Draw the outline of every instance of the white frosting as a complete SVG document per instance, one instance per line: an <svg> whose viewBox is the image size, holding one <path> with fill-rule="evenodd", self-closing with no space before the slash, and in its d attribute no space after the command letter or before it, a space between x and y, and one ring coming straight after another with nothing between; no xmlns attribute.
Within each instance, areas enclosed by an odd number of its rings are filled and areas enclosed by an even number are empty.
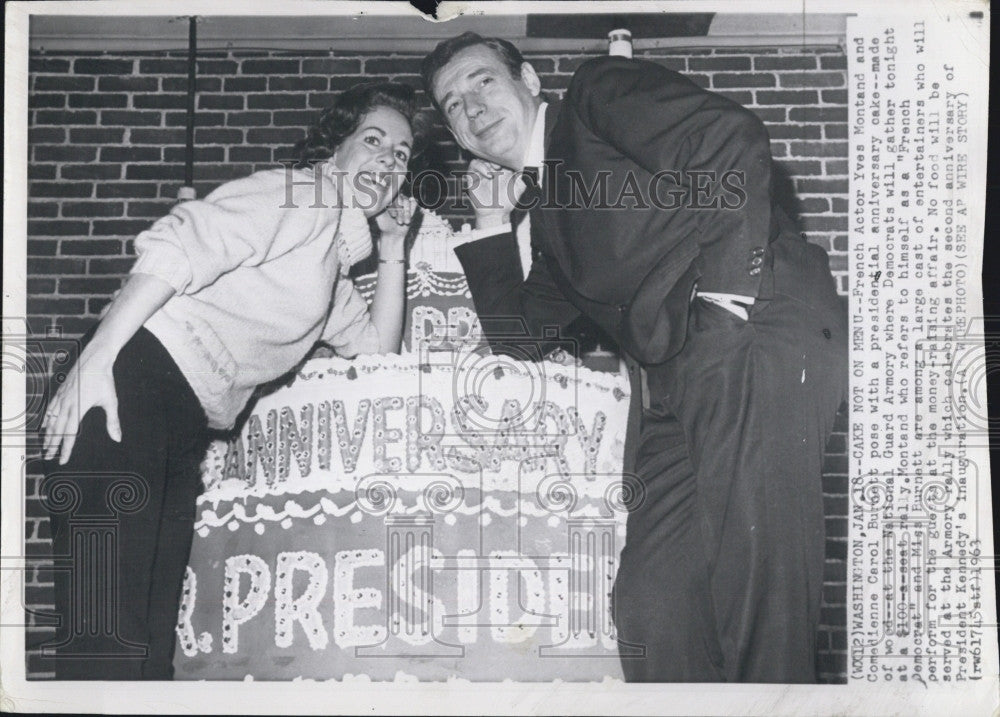
<svg viewBox="0 0 1000 717"><path fill-rule="evenodd" d="M191 619L197 599L197 576L190 567L186 567L181 600L176 628L179 646L186 656L193 657L201 653L212 653L213 636L207 632L203 632L196 636Z"/></svg>
<svg viewBox="0 0 1000 717"><path fill-rule="evenodd" d="M490 358L434 353L425 364L416 355L364 356L351 361L335 358L310 360L291 385L259 400L237 444L213 443L202 469L206 490L199 500L201 517L196 528L267 521L289 526L288 519L312 519L319 514L337 518L373 506L353 500L369 476L385 475L394 495L391 510L404 513L424 509L470 514L481 503L497 515L545 515L574 500L586 516L588 502L615 503L609 496L620 483L620 462L628 405L627 383L619 376L546 362L534 367L507 362L500 376L491 370ZM447 476L451 484L437 486L436 504L428 506L422 493ZM249 499L286 496L287 500L265 504ZM522 493L521 506L508 495L503 501L495 493Z"/></svg>
<svg viewBox="0 0 1000 717"><path fill-rule="evenodd" d="M247 622L262 610L267 601L271 580L270 570L265 561L255 555L239 555L226 558L223 604L223 652L232 654L238 652L238 626ZM249 588L245 598L240 600L241 575L246 574L250 577Z"/></svg>
<svg viewBox="0 0 1000 717"><path fill-rule="evenodd" d="M294 623L299 622L312 650L323 650L328 645L328 635L318 611L318 607L326 592L328 579L326 562L319 554L307 551L282 552L278 555L275 580L275 644L279 647L291 647L294 639ZM293 597L294 573L299 570L309 572L309 581L304 593L297 598Z"/></svg>
<svg viewBox="0 0 1000 717"><path fill-rule="evenodd" d="M382 567L385 563L384 553L380 550L355 550L336 553L333 597L335 606L334 619L337 644L341 646L360 646L378 643L386 637L386 629L380 625L356 625L354 619L354 611L366 608L382 608L383 595L381 590L369 587L359 588L354 586L354 572L360 568L367 567Z"/></svg>

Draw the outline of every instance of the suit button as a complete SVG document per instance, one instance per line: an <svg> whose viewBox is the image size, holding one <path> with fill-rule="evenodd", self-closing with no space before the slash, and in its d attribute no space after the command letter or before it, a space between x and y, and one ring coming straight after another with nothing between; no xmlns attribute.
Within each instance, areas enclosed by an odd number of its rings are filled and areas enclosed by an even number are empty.
<svg viewBox="0 0 1000 717"><path fill-rule="evenodd" d="M759 256L757 256L752 259L750 263L752 267L756 267L761 265L763 259Z"/></svg>
<svg viewBox="0 0 1000 717"><path fill-rule="evenodd" d="M760 267L757 267L750 269L749 273L751 276L755 276L759 274L760 272Z"/></svg>
<svg viewBox="0 0 1000 717"><path fill-rule="evenodd" d="M759 247L755 247L752 249L751 256L755 257L760 256L764 254L764 249L765 248L757 246Z"/></svg>

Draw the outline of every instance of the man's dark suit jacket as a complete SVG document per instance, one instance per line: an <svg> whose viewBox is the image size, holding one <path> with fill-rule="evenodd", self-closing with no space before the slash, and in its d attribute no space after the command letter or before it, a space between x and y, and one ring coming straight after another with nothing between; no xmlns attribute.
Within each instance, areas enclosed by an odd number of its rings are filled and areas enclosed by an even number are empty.
<svg viewBox="0 0 1000 717"><path fill-rule="evenodd" d="M546 115L546 163L541 202L531 213L534 262L527 278L522 275L514 233L502 233L457 247L480 317L521 317L532 336L543 336L543 327L566 326L582 312L613 337L627 353L644 365L663 363L682 349L692 291L738 294L762 299L770 297L769 244L782 232L794 232L794 226L772 201L770 142L762 121L744 107L703 89L681 75L651 62L606 56L586 62L575 73L562 104L549 105Z"/></svg>

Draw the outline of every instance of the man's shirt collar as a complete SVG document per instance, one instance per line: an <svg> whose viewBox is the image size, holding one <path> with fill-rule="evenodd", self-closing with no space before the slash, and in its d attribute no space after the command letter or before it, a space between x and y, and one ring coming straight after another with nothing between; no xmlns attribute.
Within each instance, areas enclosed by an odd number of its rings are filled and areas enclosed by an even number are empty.
<svg viewBox="0 0 1000 717"><path fill-rule="evenodd" d="M526 168L531 167L538 169L540 182L543 178L545 151L544 143L545 137L545 114L548 103L542 102L538 108L531 135L524 158L523 166Z"/></svg>

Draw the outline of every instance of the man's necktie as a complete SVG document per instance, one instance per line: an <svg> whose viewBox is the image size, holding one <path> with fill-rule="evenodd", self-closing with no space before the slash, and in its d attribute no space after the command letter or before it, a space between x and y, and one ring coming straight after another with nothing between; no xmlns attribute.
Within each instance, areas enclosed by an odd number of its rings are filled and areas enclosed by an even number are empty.
<svg viewBox="0 0 1000 717"><path fill-rule="evenodd" d="M533 206L541 201L541 191L539 185L538 169L534 167L526 167L521 173L526 186L524 191L515 204L510 216L512 228L515 232L523 219ZM533 250L535 241L532 236Z"/></svg>

